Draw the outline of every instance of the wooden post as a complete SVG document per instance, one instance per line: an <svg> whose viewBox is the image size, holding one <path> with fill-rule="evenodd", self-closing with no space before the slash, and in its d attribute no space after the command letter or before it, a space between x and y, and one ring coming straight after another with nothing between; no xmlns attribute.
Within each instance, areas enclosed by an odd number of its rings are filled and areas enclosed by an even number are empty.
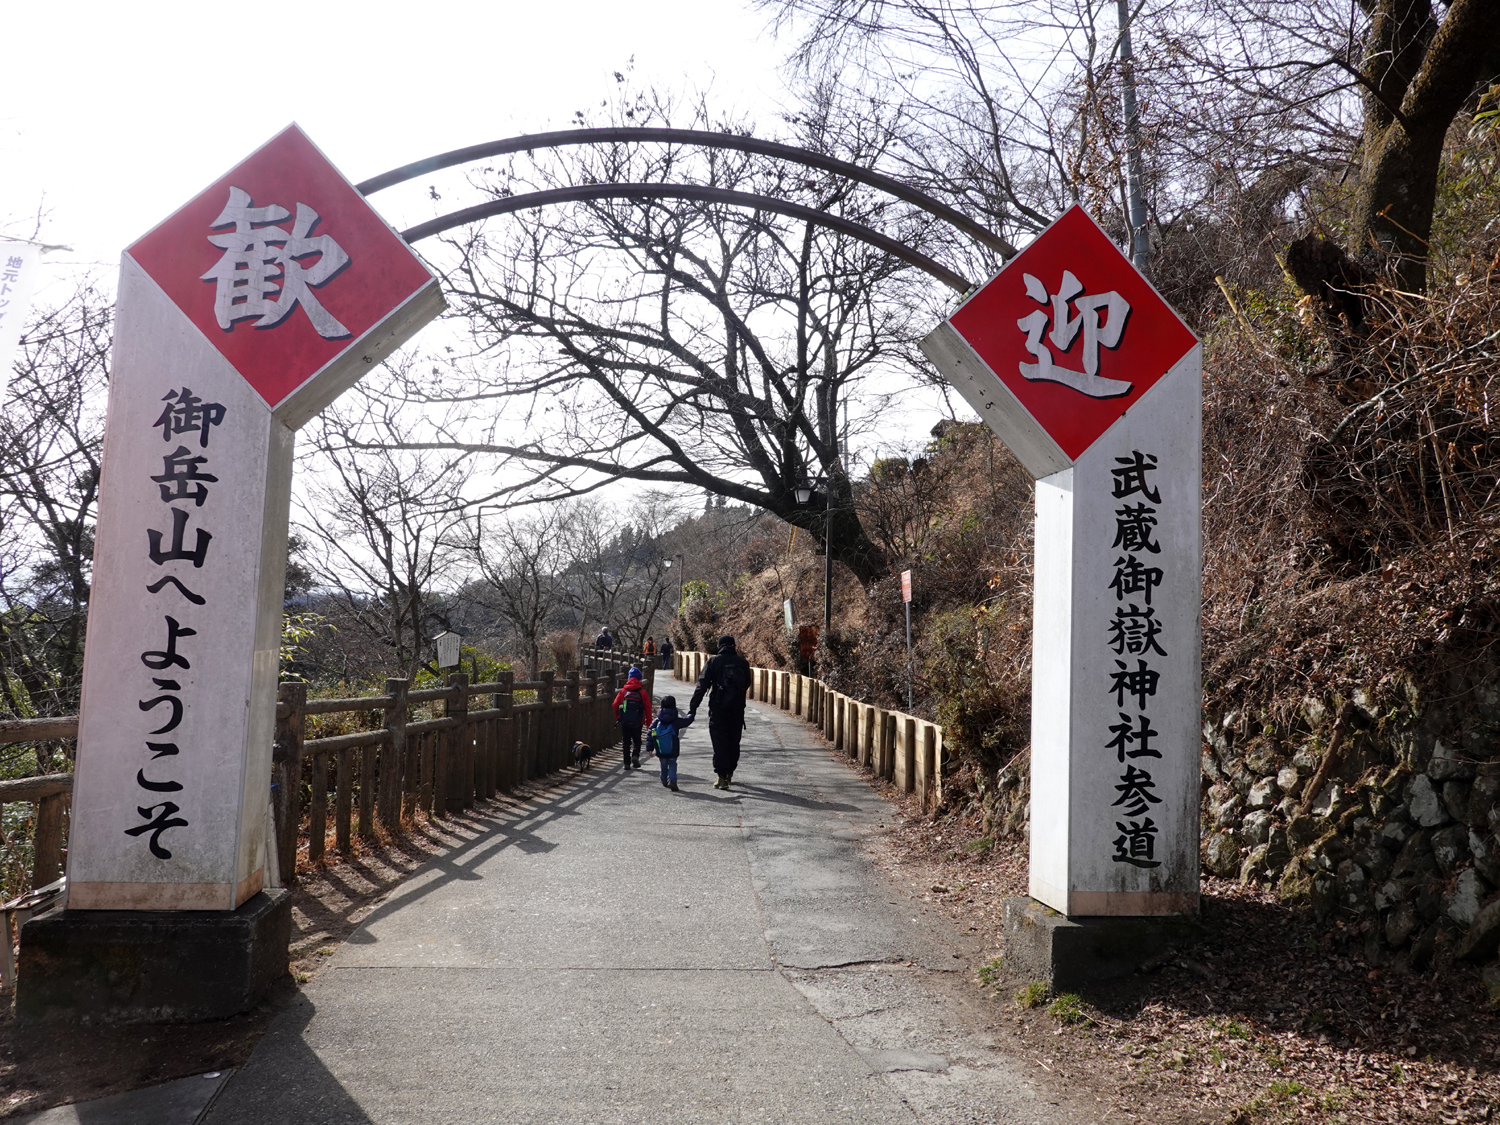
<svg viewBox="0 0 1500 1125"><path fill-rule="evenodd" d="M288 682L280 685L277 701L285 706L286 715L281 714L283 708L279 706L273 753L273 806L281 884L288 887L295 875L297 840L301 808L302 747L305 731L306 683Z"/></svg>
<svg viewBox="0 0 1500 1125"><path fill-rule="evenodd" d="M571 747L574 740L580 738L584 731L584 727L580 720L580 673L575 670L567 673L565 691L566 703L559 742L560 760L559 768L565 768L571 761Z"/></svg>
<svg viewBox="0 0 1500 1125"><path fill-rule="evenodd" d="M474 793L474 770L472 736L468 722L468 674L461 673L449 673L445 682L450 692L444 701L444 716L455 721L455 725L442 732L442 739L447 745L448 778L447 807L449 812L460 812L473 805Z"/></svg>
<svg viewBox="0 0 1500 1125"><path fill-rule="evenodd" d="M552 770L551 756L552 734L555 724L552 710L555 675L555 671L550 669L539 674L542 685L537 697L543 706L537 713L537 776L544 776Z"/></svg>
<svg viewBox="0 0 1500 1125"><path fill-rule="evenodd" d="M518 721L514 712L514 671L507 670L500 675L503 694L495 697L496 705L506 713L502 719L499 743L500 765L498 770L501 788L508 793L513 792L520 779L518 768L516 735Z"/></svg>
<svg viewBox="0 0 1500 1125"><path fill-rule="evenodd" d="M315 863L323 857L326 849L327 803L327 781L328 761L326 755L314 754L311 761L311 796L309 810L309 861Z"/></svg>
<svg viewBox="0 0 1500 1125"><path fill-rule="evenodd" d="M896 715L897 728L895 774L897 782L903 792L910 793L915 790L917 769L916 760L916 721L913 717L903 714Z"/></svg>
<svg viewBox="0 0 1500 1125"><path fill-rule="evenodd" d="M388 743L380 749L377 811L382 827L393 834L399 830L401 787L401 772L406 758L409 709L407 704L408 680L389 677L386 681L386 694L393 700L384 717L384 725L390 736Z"/></svg>
<svg viewBox="0 0 1500 1125"><path fill-rule="evenodd" d="M67 794L55 794L39 799L34 844L34 856L32 890L56 881L61 876L64 817L69 798ZM10 941L9 925L0 940Z"/></svg>
<svg viewBox="0 0 1500 1125"><path fill-rule="evenodd" d="M351 790L351 767L352 749L338 751L336 780L335 811L336 847L341 852L348 852L351 846L351 815L352 811Z"/></svg>

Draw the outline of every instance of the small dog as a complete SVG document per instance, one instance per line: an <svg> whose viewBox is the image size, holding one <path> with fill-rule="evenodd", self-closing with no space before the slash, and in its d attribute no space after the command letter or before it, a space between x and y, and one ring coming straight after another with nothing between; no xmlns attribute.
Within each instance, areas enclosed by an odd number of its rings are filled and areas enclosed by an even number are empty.
<svg viewBox="0 0 1500 1125"><path fill-rule="evenodd" d="M588 745L580 741L575 741L572 748L572 756L580 771L587 769L594 753L593 749Z"/></svg>

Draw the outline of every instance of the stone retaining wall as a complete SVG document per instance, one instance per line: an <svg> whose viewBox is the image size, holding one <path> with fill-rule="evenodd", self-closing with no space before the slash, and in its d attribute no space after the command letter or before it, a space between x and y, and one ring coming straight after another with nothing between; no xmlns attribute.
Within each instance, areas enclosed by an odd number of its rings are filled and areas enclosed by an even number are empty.
<svg viewBox="0 0 1500 1125"><path fill-rule="evenodd" d="M1362 934L1370 964L1419 971L1441 958L1460 958L1482 964L1492 997L1500 999L1500 835L1500 692L1482 686L1456 695L1466 704L1419 706L1413 694L1401 707L1381 708L1361 691L1346 701L1307 699L1292 721L1270 722L1235 711L1209 716L1204 726L1204 868L1222 876L1275 884L1284 899L1309 904L1321 917L1335 917Z"/></svg>

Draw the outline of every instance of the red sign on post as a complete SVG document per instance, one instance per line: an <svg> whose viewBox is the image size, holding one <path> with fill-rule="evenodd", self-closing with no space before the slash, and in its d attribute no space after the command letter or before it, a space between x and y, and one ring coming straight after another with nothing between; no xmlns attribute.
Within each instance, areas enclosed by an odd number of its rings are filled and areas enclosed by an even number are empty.
<svg viewBox="0 0 1500 1125"><path fill-rule="evenodd" d="M1074 206L974 294L922 343L927 355L1035 476L1045 476L1069 467L1195 346L1196 337L1082 208Z"/></svg>
<svg viewBox="0 0 1500 1125"><path fill-rule="evenodd" d="M902 594L902 601L909 604L912 600L912 573L909 569L901 572Z"/></svg>
<svg viewBox="0 0 1500 1125"><path fill-rule="evenodd" d="M291 125L129 248L127 252L288 426L298 427L368 370L388 333L369 331L391 318L404 322L404 306L424 305L423 323L442 306L439 287L427 268L298 127ZM348 353L358 348L372 355L368 363Z"/></svg>

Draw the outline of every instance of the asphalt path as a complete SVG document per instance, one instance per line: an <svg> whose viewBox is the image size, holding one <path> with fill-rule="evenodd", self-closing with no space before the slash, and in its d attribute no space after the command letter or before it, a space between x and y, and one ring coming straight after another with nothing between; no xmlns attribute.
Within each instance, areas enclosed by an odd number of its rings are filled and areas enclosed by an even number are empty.
<svg viewBox="0 0 1500 1125"><path fill-rule="evenodd" d="M375 910L281 1015L205 1116L206 1125L415 1125L419 1123L855 1123L1062 1122L1074 1119L996 1046L986 1021L995 1017L970 984L978 948L880 872L866 847L889 810L862 777L834 757L809 726L768 706L752 704L733 790L714 791L707 730L686 731L677 794L662 787L654 765L623 772L617 755L602 755L587 774L533 798L522 813L478 817L484 832L424 867Z"/></svg>

